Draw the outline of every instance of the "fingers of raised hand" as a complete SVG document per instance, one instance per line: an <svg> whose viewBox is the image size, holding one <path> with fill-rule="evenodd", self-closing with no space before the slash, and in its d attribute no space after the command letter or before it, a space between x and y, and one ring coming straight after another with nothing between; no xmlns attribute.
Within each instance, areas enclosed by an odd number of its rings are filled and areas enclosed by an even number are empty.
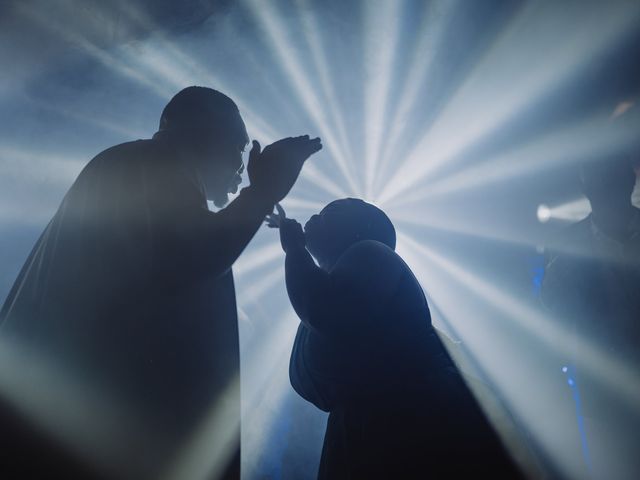
<svg viewBox="0 0 640 480"><path fill-rule="evenodd" d="M265 221L268 227L271 228L280 228L281 222L279 216L276 214L270 214L265 217Z"/></svg>
<svg viewBox="0 0 640 480"><path fill-rule="evenodd" d="M305 146L312 145L316 146L320 145L321 141L319 137L311 139L308 134L302 136L292 137L288 137L280 139L267 147L283 146L292 147L299 147L301 148Z"/></svg>
<svg viewBox="0 0 640 480"><path fill-rule="evenodd" d="M282 206L281 207L280 203L276 203L275 207L277 211L279 216L281 219L285 219L287 218L286 213Z"/></svg>
<svg viewBox="0 0 640 480"><path fill-rule="evenodd" d="M299 149L300 154L304 156L304 159L308 158L311 155L322 149L321 139L318 137L313 139L309 139L309 137L305 136L304 140L300 142L297 146Z"/></svg>

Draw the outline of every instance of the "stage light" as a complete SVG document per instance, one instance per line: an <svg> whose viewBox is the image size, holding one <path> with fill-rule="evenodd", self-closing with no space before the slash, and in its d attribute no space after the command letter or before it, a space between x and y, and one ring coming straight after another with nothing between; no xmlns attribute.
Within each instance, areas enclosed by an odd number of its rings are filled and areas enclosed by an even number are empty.
<svg viewBox="0 0 640 480"><path fill-rule="evenodd" d="M558 221L562 221L570 223L575 223L585 218L591 211L590 203L587 198L582 197L575 200L550 207L544 204L539 205L537 212L538 219L541 223L545 223L551 220Z"/></svg>
<svg viewBox="0 0 640 480"><path fill-rule="evenodd" d="M542 223L544 223L548 222L551 217L551 213L550 208L546 205L541 203L538 207L537 212L537 216L538 220Z"/></svg>
<svg viewBox="0 0 640 480"><path fill-rule="evenodd" d="M637 140L637 134L632 125L621 125L613 131L609 127L609 112L605 109L585 119L579 119L574 123L536 138L524 144L517 144L502 153L487 159L478 158L474 163L440 179L415 189L386 203L395 207L426 201L431 198L460 195L469 190L488 189L495 185L527 176L537 175L552 170L574 165L577 177L578 164L586 158L605 157L618 149L630 146Z"/></svg>

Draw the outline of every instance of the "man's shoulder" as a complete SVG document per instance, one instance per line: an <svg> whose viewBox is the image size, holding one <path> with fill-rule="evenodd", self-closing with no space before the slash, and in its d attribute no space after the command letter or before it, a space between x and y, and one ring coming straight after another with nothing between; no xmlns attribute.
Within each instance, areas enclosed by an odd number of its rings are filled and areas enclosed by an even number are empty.
<svg viewBox="0 0 640 480"><path fill-rule="evenodd" d="M131 178L132 170L161 172L167 169L158 168L164 165L170 165L177 162L166 161L170 156L170 150L163 143L153 139L143 139L122 143L105 149L92 158L84 168L76 180L76 184L83 184L99 178L103 182L109 179L119 179L124 175Z"/></svg>
<svg viewBox="0 0 640 480"><path fill-rule="evenodd" d="M126 142L107 148L99 153L90 161L89 165L99 163L108 164L115 163L124 159L139 158L143 156L151 155L162 150L158 143L158 142L152 139L145 139Z"/></svg>

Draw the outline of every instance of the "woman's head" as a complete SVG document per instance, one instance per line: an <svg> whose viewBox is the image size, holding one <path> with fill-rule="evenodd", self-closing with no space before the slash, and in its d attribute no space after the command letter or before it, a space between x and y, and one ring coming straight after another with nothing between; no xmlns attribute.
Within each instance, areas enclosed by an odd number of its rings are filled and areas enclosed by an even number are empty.
<svg viewBox="0 0 640 480"><path fill-rule="evenodd" d="M396 238L395 228L386 214L378 208L359 199L347 198L334 201L325 206L319 214L312 216L305 226L305 234L308 251L318 260L321 267L325 269L331 268L342 254L355 243L365 240L374 240L385 244L395 250Z"/></svg>

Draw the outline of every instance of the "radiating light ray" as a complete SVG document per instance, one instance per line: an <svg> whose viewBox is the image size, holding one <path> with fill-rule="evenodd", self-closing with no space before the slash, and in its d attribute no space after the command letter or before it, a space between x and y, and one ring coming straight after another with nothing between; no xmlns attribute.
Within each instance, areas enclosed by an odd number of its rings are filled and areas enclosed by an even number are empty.
<svg viewBox="0 0 640 480"><path fill-rule="evenodd" d="M29 99L39 108L48 110L85 124L89 124L118 135L126 139L141 138L147 137L148 133L131 126L122 125L116 121L110 121L99 118L96 116L69 109L57 104L52 103L39 98L40 99Z"/></svg>
<svg viewBox="0 0 640 480"><path fill-rule="evenodd" d="M282 405L285 397L290 391L288 379L288 359L299 322L290 307L273 317L275 321L257 345L252 356L243 360L242 376L246 379L251 379L251 385L243 390L242 408L244 429L251 428L252 435L246 435L250 440L249 445L244 445L252 452L263 452L267 450L267 443L273 440L273 426L282 410ZM249 464L249 473L253 470Z"/></svg>
<svg viewBox="0 0 640 480"><path fill-rule="evenodd" d="M257 115L236 94L191 56L184 53L175 43L168 41L161 35L157 35L148 40L141 46L135 47L128 45L119 48L120 60L114 54L103 53L109 55L112 62L118 62L125 70L125 75L134 71L136 78L143 78L145 82L151 82L156 89L161 85L161 97L168 99L179 90L190 85L196 85L209 86L219 90L233 98L240 109L252 137L264 144L278 137L271 129L266 122ZM131 4L119 3L118 9L128 21L148 32L163 30L147 15ZM145 75L138 71L142 65Z"/></svg>
<svg viewBox="0 0 640 480"><path fill-rule="evenodd" d="M330 77L329 72L329 63L322 44L322 40L314 13L311 12L309 0L296 0L296 4L298 8L298 15L303 25L305 36L310 48L312 58L316 66L319 76L320 85L324 95L339 142L341 151L348 155L347 159L353 159L354 155L352 147L347 136L345 122L340 108L337 103L337 96L334 83ZM346 166L351 175L353 175L352 162L347 162Z"/></svg>
<svg viewBox="0 0 640 480"><path fill-rule="evenodd" d="M240 388L240 381L239 376L235 375L223 391L216 396L214 404L199 425L197 430L178 454L172 465L162 473L161 480L168 480L220 478L224 470L236 452L236 446L240 439L240 420L237 416L237 398L235 394Z"/></svg>
<svg viewBox="0 0 640 480"><path fill-rule="evenodd" d="M516 246L529 247L539 253L545 250L544 243L548 238L533 236L528 232L519 230L504 222L491 223L481 220L474 216L456 218L446 211L431 211L427 214L420 212L401 211L397 212L391 209L386 209L390 217L402 228L403 226L422 227L444 233L450 233L467 236L471 239L482 239ZM561 209L560 216L572 216L577 221L582 220L584 212L589 213L590 209L589 203L584 199L559 205ZM553 251L569 254L575 257L588 258L598 258L607 259L606 253L580 249L571 244L553 245Z"/></svg>
<svg viewBox="0 0 640 480"><path fill-rule="evenodd" d="M281 203L284 208L288 213L288 209L297 210L309 210L315 212L319 212L325 205L321 202L306 200L302 198L299 198L288 196Z"/></svg>
<svg viewBox="0 0 640 480"><path fill-rule="evenodd" d="M62 25L55 23L42 12L29 6L25 3L18 3L17 6L19 12L32 22L42 28L53 32L68 42L81 48L85 53L113 71L128 79L136 82L148 88L150 92L154 93L162 98L166 98L172 94L170 90L164 89L135 69L127 65L111 53L97 46L84 37L72 31L67 29Z"/></svg>
<svg viewBox="0 0 640 480"><path fill-rule="evenodd" d="M417 227L422 227L440 232L467 236L471 239L482 239L510 245L528 247L540 253L546 249L544 243L547 238L533 236L528 232L515 229L504 223L489 223L479 220L475 217L465 218L455 218L445 211L426 214L422 212L400 212L396 213L392 210L387 210L394 222L402 228L403 225ZM589 250L581 249L574 245L568 244L561 244L552 246L553 252L562 252L576 257L610 259L606 256L606 252L596 252ZM585 207L590 207L581 200L574 205L569 204L568 208L572 212L565 215L574 215L579 220L583 218L582 213Z"/></svg>
<svg viewBox="0 0 640 480"><path fill-rule="evenodd" d="M473 302L460 300L468 295L458 287L458 282L443 270L410 247L403 244L403 240L399 237L398 250L402 257L409 264L419 280L426 288L425 293L431 307L436 307L432 312L434 326L449 331L453 327L456 339L460 341L459 347L450 353L467 379L480 379L480 384L488 380L487 390L477 388L478 384L473 381L467 383L487 417L501 437L504 445L510 452L528 478L538 478L543 470L530 450L529 438L535 438L536 443L546 457L559 462L561 468L566 471L570 470L567 460L570 455L561 450L562 446L553 441L559 432L553 432L550 439L548 429L541 426L540 413L528 400L539 395L539 385L530 381L523 384L520 380L525 369L503 359L516 355L520 358L519 352L509 351L508 345L500 342L501 348L497 347L495 332L487 329L488 324L480 321L478 307ZM534 371L529 366L528 375L542 375L545 379L549 377L548 372ZM556 412L548 412L547 416L556 415L556 420L563 420ZM558 429L565 428L566 422L558 421ZM491 320L495 314L491 309L487 314ZM520 434L522 426L526 429L526 434ZM442 313L444 318L437 314Z"/></svg>
<svg viewBox="0 0 640 480"><path fill-rule="evenodd" d="M254 249L240 256L233 266L233 271L236 277L239 278L248 274L259 268L264 266L278 259L282 259L284 254L281 246L279 242L275 241L257 249Z"/></svg>
<svg viewBox="0 0 640 480"><path fill-rule="evenodd" d="M364 145L365 149L364 161L365 195L366 199L372 199L375 176L379 160L381 141L385 134L385 124L394 59L398 42L400 9L405 5L402 1L368 0L364 5L365 39L364 67L367 80L364 85L365 129Z"/></svg>
<svg viewBox="0 0 640 480"><path fill-rule="evenodd" d="M436 121L386 185L378 198L380 202L386 202L413 186L479 140L489 135L537 103L544 96L559 86L595 57L602 54L629 31L636 24L640 10L640 4L619 4L617 9L597 4L598 14L577 4L569 8L564 4L549 4L545 2L526 5L485 56L454 96ZM542 64L544 68L532 69L534 64ZM565 25L573 25L570 30Z"/></svg>
<svg viewBox="0 0 640 480"><path fill-rule="evenodd" d="M168 91L176 92L186 87L194 84L194 77L190 72L185 70L180 63L174 61L169 57L161 44L154 44L154 42L146 42L144 46L136 46L134 47L127 45L119 49L120 57L128 64L135 64L140 71L144 71L147 76L166 85Z"/></svg>
<svg viewBox="0 0 640 480"><path fill-rule="evenodd" d="M591 213L591 206L589 201L586 197L582 197L575 200L552 206L548 206L543 204L539 205L537 212L538 219L542 224L552 219L562 221L574 223L586 218Z"/></svg>
<svg viewBox="0 0 640 480"><path fill-rule="evenodd" d="M145 61L146 68L151 73L150 77L132 68L112 54L97 47L86 40L70 32L66 32L62 27L49 25L43 15L37 11L24 8L25 15L48 28L53 28L71 42L78 44L91 55L104 64L113 68L120 73L134 80L149 86L159 95L164 98L170 98L176 90L200 80L206 85L213 85L233 98L241 110L249 131L253 138L258 139L263 145L279 137L265 122L251 110L238 96L219 80L214 77L194 60L181 52L176 46L172 46L166 42L161 43L163 47L170 55L163 55L148 44L146 48L151 55L151 59ZM320 175L312 174L307 177L315 183ZM186 65L190 68L191 75L176 73L184 71ZM132 62L140 58L138 54L128 59ZM317 180L322 184L328 184L321 180ZM190 81L193 76L194 82Z"/></svg>
<svg viewBox="0 0 640 480"><path fill-rule="evenodd" d="M342 198L350 196L332 180L324 174L312 163L307 162L304 166L301 173L301 177L326 191L329 194Z"/></svg>
<svg viewBox="0 0 640 480"><path fill-rule="evenodd" d="M4 179L10 179L35 183L46 183L63 186L68 186L75 178L84 166L87 160L76 154L65 155L31 151L29 148L6 146L0 146L0 176Z"/></svg>
<svg viewBox="0 0 640 480"><path fill-rule="evenodd" d="M281 23L280 18L270 2L266 1L247 0L249 9L253 13L255 18L267 34L267 39L270 43L297 95L300 104L318 128L324 145L353 192L358 192L358 187L347 166L347 160L329 126L324 109L315 92L314 88L305 74L296 52L284 34L288 29Z"/></svg>
<svg viewBox="0 0 640 480"><path fill-rule="evenodd" d="M580 337L564 328L561 319L553 319L551 314L546 315L492 285L482 278L460 265L444 257L405 234L400 233L399 237L404 245L412 249L431 263L444 271L461 285L483 298L497 309L501 311L526 331L553 349L560 345L577 345L576 351L584 352L581 362L603 385L616 392L632 409L637 409L640 404L640 374L624 363L619 361L596 346L588 339Z"/></svg>
<svg viewBox="0 0 640 480"><path fill-rule="evenodd" d="M94 45L85 38L63 28L63 26L52 23L39 12L21 5L20 11L28 18L42 27L53 31L72 44L76 44L92 57L120 74L149 88L152 92L165 99L169 99L180 89L193 84L213 85L233 97L240 108L253 137L264 143L276 137L265 121L261 119L229 90L221 86L221 82L217 80L194 60L183 53L174 45L161 39L156 39L165 53L154 47L153 41L146 41L143 52L132 50L131 46L126 45L109 52ZM129 18L151 31L157 28L150 20L143 20L143 15L136 12L135 7L122 8ZM146 72L142 72L141 65L145 66Z"/></svg>
<svg viewBox="0 0 640 480"><path fill-rule="evenodd" d="M62 446L76 456L90 462L96 473L109 478L124 478L130 476L132 472L125 460L131 457L129 442L122 443L122 438L153 449L156 441L161 437L156 429L143 421L143 412L135 411L116 391L106 388L94 379L81 378L52 358L44 357L41 351L20 343L13 338L0 337L0 397L25 419L38 429L38 433ZM29 431L30 436L37 433Z"/></svg>
<svg viewBox="0 0 640 480"><path fill-rule="evenodd" d="M374 182L374 193L380 191L380 185L388 177L387 170L388 164L397 148L410 121L410 113L416 109L420 94L431 70L433 61L441 46L444 34L449 27L452 15L459 3L453 0L440 0L429 3L426 13L423 17L419 31L417 43L414 47L414 57L410 63L408 72L400 89L403 93L388 122L389 130L384 136L379 166L376 173L377 177Z"/></svg>
<svg viewBox="0 0 640 480"><path fill-rule="evenodd" d="M418 190L388 203L396 207L426 200L433 197L443 195L458 195L467 190L475 188L483 188L525 176L537 174L575 164L590 158L603 158L630 145L637 140L637 134L632 125L621 125L613 130L608 123L608 117L604 114L597 114L592 117L580 120L572 124L522 145L516 145L502 154L483 162L478 162L440 180L419 188Z"/></svg>
<svg viewBox="0 0 640 480"><path fill-rule="evenodd" d="M261 336L254 345L256 349L253 355L243 361L243 371L247 378L254 379L257 383L251 386L253 394L243 398L243 410L248 411L254 410L262 400L262 394L270 382L270 375L277 374L274 367L278 362L278 357L289 354L300 321L289 305L270 320L271 324L267 331L266 336Z"/></svg>
<svg viewBox="0 0 640 480"><path fill-rule="evenodd" d="M161 40L160 43L160 48L167 52L168 57L172 59L172 68L188 71L188 77L191 81L190 85L196 85L209 86L224 93L233 99L240 111L251 136L259 141L263 146L283 136L272 127L272 122L266 120L256 113L247 100L226 82L221 78L218 72L215 73L190 56L186 54L175 44Z"/></svg>
<svg viewBox="0 0 640 480"><path fill-rule="evenodd" d="M251 136L259 141L263 146L283 136L271 127L271 123L260 116L249 106L249 102L226 82L220 78L219 73L215 73L191 56L183 52L178 46L159 37L148 43L157 43L157 47L150 46L146 48L158 50L158 61L148 64L149 68L154 69L157 75L161 75L167 71L175 89L180 89L190 85L198 85L211 87L222 92L234 100L240 111ZM175 71L184 73L179 74L171 74Z"/></svg>
<svg viewBox="0 0 640 480"><path fill-rule="evenodd" d="M136 64L143 68L149 77L166 86L166 90L176 93L180 90L191 85L198 85L209 86L221 91L234 100L240 110L250 135L264 146L277 138L278 134L269 126L267 122L254 112L240 96L193 59L189 58L176 47L160 38L148 42L142 47L142 51L126 46L121 50L123 57L130 63Z"/></svg>
<svg viewBox="0 0 640 480"><path fill-rule="evenodd" d="M243 295L243 296L247 302L255 303L259 301L263 295L264 295L279 282L284 283L284 270L280 264L274 270L258 279L251 285L247 287Z"/></svg>
<svg viewBox="0 0 640 480"><path fill-rule="evenodd" d="M535 239L523 232L515 231L508 226L497 224L488 224L487 222L464 218L458 219L454 218L445 211L437 212L430 212L428 215L423 212L399 212L397 213L392 210L386 210L395 223L424 227L446 233L453 233L480 239L490 240L513 245L528 246L534 249L539 247L539 243Z"/></svg>

